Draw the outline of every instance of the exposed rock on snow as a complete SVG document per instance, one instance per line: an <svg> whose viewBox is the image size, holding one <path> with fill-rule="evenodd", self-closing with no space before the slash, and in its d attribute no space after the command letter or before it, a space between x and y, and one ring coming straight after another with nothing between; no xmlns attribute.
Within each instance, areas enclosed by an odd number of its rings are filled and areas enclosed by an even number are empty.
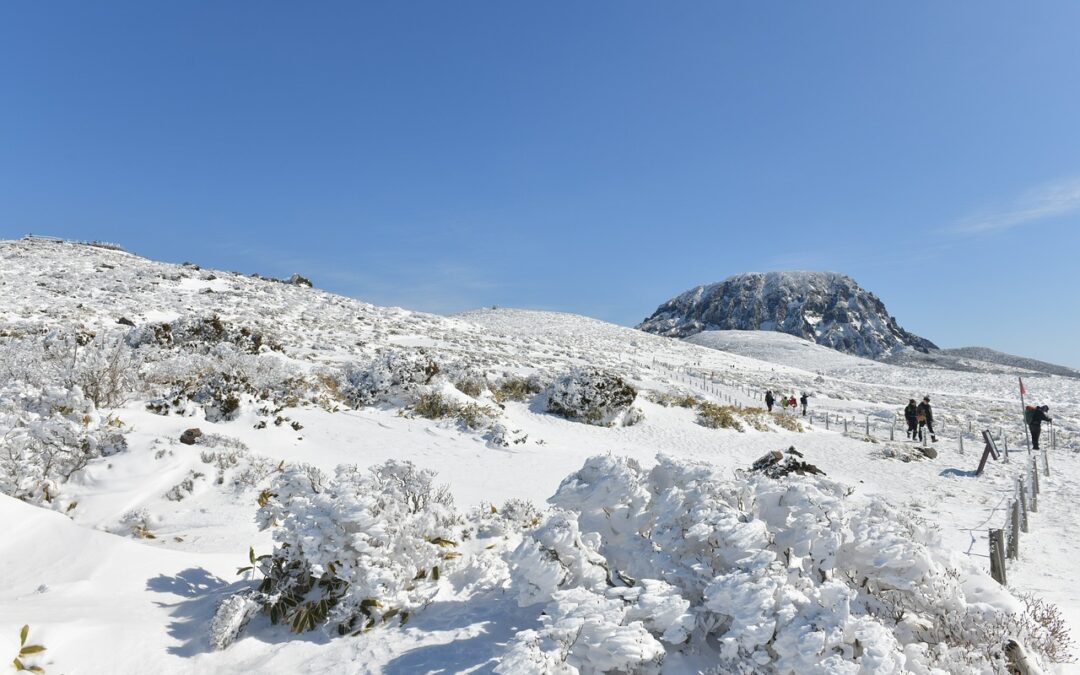
<svg viewBox="0 0 1080 675"><path fill-rule="evenodd" d="M761 473L772 478L780 478L791 474L802 475L826 475L823 471L816 466L802 460L803 454L791 447L785 452L773 451L756 460L751 468L752 471Z"/></svg>
<svg viewBox="0 0 1080 675"><path fill-rule="evenodd" d="M923 352L937 349L936 345L902 329L877 297L863 289L846 275L828 272L773 272L739 274L722 282L696 287L663 304L638 327L646 331L672 337L686 337L706 330L773 330L798 336L843 352L876 359L907 347Z"/></svg>
<svg viewBox="0 0 1080 675"><path fill-rule="evenodd" d="M640 412L633 408L638 392L621 377L613 373L594 368L578 368L558 379L552 386L548 397L547 410L565 418L599 426L630 425L640 420Z"/></svg>

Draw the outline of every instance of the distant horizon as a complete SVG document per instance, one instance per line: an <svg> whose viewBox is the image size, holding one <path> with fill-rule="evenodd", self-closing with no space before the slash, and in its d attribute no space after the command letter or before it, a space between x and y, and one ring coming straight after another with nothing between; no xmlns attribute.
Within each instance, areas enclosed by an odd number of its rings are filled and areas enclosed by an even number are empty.
<svg viewBox="0 0 1080 675"><path fill-rule="evenodd" d="M403 305L392 305L374 301L368 298L340 292L320 285L318 278L301 270L294 270L289 273L268 274L257 270L248 272L217 266L204 265L196 260L186 259L173 261L144 255L125 246L122 242L108 241L92 238L68 238L42 233L29 233L9 240L18 240L29 236L88 244L94 243L116 245L124 252L141 258L169 264L193 263L205 269L251 276L256 274L265 277L286 278L293 273L298 273L312 281L316 289L376 305L392 307L450 317L460 314L487 309L508 309L530 311L563 313L590 318L634 329L649 316L651 312L635 323L623 323L606 319L586 313L566 310L550 306L536 306L532 307L497 304L478 305L448 312L432 312ZM1061 363L1030 355L1005 351L987 344L966 344L955 346L947 346L927 335L915 334L938 345L939 350L947 350L973 348L984 348L1011 356L1030 359L1051 365L1080 370L1076 365ZM697 284L671 295L657 303L656 308L681 294L699 287L723 282L730 278L744 274L768 274L769 272L742 271L734 273L718 281ZM850 275L834 270L775 270L771 272L821 272L839 274L851 278L864 290L876 296L875 292ZM749 332L777 332L800 339L806 338L777 330L731 329ZM906 330L901 317L896 316L897 323Z"/></svg>
<svg viewBox="0 0 1080 675"><path fill-rule="evenodd" d="M1080 313L1070 309L1080 235L1080 89L1066 83L1080 80L1080 3L1057 0L1026 6L1001 0L903 3L702 3L671 6L632 0L549 6L494 2L322 3L314 8L273 0L256 3L57 2L0 5L0 79L9 93L0 118L0 239L35 232L68 238L111 240L151 258L286 276L297 270L341 295L441 314L494 305L567 311L633 327L671 296L740 271L839 270L879 297L905 329L941 345L976 345L1080 369Z"/></svg>

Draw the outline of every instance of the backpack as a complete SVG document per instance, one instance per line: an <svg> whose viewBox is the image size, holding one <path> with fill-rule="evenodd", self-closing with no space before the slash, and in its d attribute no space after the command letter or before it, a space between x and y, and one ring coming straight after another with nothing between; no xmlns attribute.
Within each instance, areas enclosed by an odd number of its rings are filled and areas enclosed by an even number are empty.
<svg viewBox="0 0 1080 675"><path fill-rule="evenodd" d="M1030 425L1032 423L1037 407L1029 405L1025 407L1024 414L1024 419L1026 424Z"/></svg>

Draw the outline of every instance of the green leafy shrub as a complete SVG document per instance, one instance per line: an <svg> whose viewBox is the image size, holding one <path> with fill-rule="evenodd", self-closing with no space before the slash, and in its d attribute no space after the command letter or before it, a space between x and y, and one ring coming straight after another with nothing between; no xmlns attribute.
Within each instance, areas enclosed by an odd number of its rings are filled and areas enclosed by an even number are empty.
<svg viewBox="0 0 1080 675"><path fill-rule="evenodd" d="M29 631L28 623L21 628L19 637L20 649L17 655L12 662L14 669L19 672L28 672L43 673L44 669L37 665L27 665L25 659L46 651L45 646L38 644L26 644Z"/></svg>

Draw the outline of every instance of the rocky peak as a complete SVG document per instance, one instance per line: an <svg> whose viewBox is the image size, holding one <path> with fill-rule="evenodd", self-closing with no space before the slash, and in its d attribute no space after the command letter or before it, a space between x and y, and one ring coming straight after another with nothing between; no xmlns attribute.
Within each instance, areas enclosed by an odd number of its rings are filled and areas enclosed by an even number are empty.
<svg viewBox="0 0 1080 675"><path fill-rule="evenodd" d="M937 349L936 345L901 328L876 296L862 288L848 276L832 272L798 272L743 273L720 282L696 287L664 303L648 318L637 327L642 330L671 337L684 337L708 330L772 330L791 334L843 352L871 358L886 356L907 347L924 352Z"/></svg>

